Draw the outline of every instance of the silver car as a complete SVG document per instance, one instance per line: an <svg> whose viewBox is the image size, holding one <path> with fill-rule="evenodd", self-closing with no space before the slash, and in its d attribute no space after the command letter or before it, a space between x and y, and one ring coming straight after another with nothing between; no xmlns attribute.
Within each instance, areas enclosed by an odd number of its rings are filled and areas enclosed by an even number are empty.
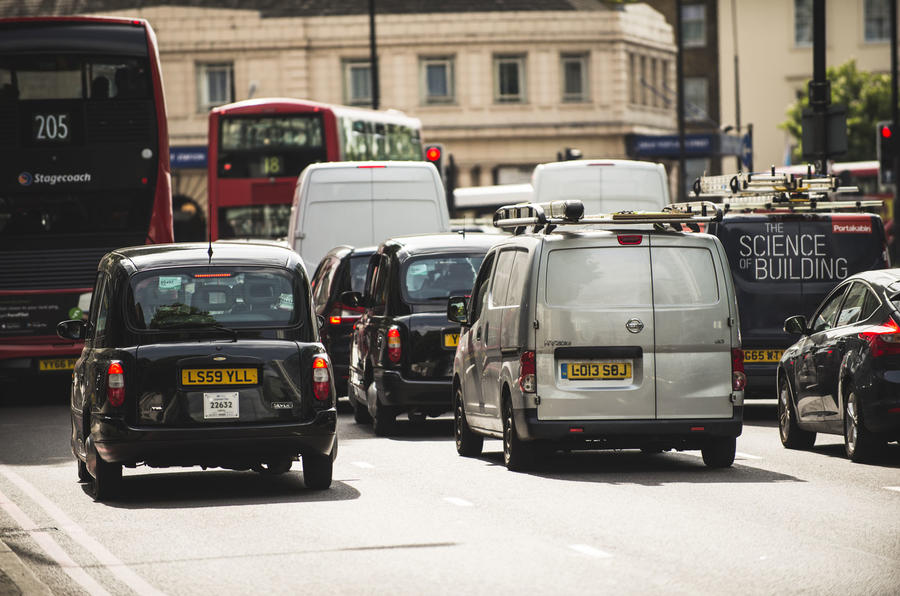
<svg viewBox="0 0 900 596"><path fill-rule="evenodd" d="M710 221L721 215L710 205L711 215L686 214L676 205L661 213L633 214L624 221L614 216L584 216L580 201L566 201L561 208L557 203L500 209L494 225L517 228L518 234L499 243L485 256L470 297L455 297L448 302L448 315L462 326L453 372L456 447L461 456L479 456L485 437L503 438L504 462L510 470L527 469L539 447L574 449L639 448L648 451L701 449L704 460L709 467L727 467L733 463L736 437L741 434L745 379L734 288L725 253L717 237L681 231L683 221ZM552 206L562 213L554 218Z"/></svg>

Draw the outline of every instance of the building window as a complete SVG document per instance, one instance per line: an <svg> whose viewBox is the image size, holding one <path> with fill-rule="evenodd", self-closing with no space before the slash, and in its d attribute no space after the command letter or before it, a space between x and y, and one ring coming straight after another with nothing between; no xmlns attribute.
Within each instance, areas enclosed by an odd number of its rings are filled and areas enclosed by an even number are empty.
<svg viewBox="0 0 900 596"><path fill-rule="evenodd" d="M525 57L518 55L513 56L507 55L494 56L494 93L496 102L509 103L523 103L525 99Z"/></svg>
<svg viewBox="0 0 900 596"><path fill-rule="evenodd" d="M233 63L227 63L198 64L198 86L199 110L206 111L213 107L225 104L234 101Z"/></svg>
<svg viewBox="0 0 900 596"><path fill-rule="evenodd" d="M683 85L684 95L684 99L685 119L691 122L708 121L708 79L705 77L685 77Z"/></svg>
<svg viewBox="0 0 900 596"><path fill-rule="evenodd" d="M429 57L420 59L420 79L422 83L422 95L423 103L430 104L455 102L454 73L454 57Z"/></svg>
<svg viewBox="0 0 900 596"><path fill-rule="evenodd" d="M640 77L639 81L640 87L640 105L647 105L647 81L646 77L647 69L646 65L647 59L644 55L639 58L640 64Z"/></svg>
<svg viewBox="0 0 900 596"><path fill-rule="evenodd" d="M636 67L636 55L632 53L628 53L629 63L629 100L631 104L637 103L637 87L638 85Z"/></svg>
<svg viewBox="0 0 900 596"><path fill-rule="evenodd" d="M864 7L864 38L866 42L880 42L889 41L890 37L890 19L889 0L865 0Z"/></svg>
<svg viewBox="0 0 900 596"><path fill-rule="evenodd" d="M682 25L682 45L685 47L702 47L706 45L706 21L705 6L698 4L683 5L681 9Z"/></svg>
<svg viewBox="0 0 900 596"><path fill-rule="evenodd" d="M561 54L561 60L562 82L562 98L563 102L583 102L589 100L588 87L588 58L587 54Z"/></svg>
<svg viewBox="0 0 900 596"><path fill-rule="evenodd" d="M794 0L794 41L796 46L808 46L812 45L813 37L813 21L812 0Z"/></svg>
<svg viewBox="0 0 900 596"><path fill-rule="evenodd" d="M359 60L347 60L343 62L344 80L344 91L345 103L352 105L370 105L373 100L371 70L370 62L367 60L363 61Z"/></svg>

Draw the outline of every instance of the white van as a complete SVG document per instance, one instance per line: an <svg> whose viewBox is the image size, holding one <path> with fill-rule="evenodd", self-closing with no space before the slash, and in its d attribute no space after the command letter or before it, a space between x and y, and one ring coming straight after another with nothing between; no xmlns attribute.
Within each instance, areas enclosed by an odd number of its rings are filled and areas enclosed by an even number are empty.
<svg viewBox="0 0 900 596"><path fill-rule="evenodd" d="M299 176L295 189L288 232L288 243L302 258L310 273L328 251L337 245L363 246L376 245L390 237L405 235L451 231L444 188L436 168L430 162L371 161L318 163L308 166Z"/></svg>
<svg viewBox="0 0 900 596"><path fill-rule="evenodd" d="M627 210L642 211L659 211L671 202L665 168L662 164L642 161L620 160L574 160L541 164L536 166L532 176L533 202L542 203L559 200L581 200L587 213L610 213Z"/></svg>
<svg viewBox="0 0 900 596"><path fill-rule="evenodd" d="M452 297L448 304L448 319L462 325L453 367L453 403L457 452L465 457L481 454L484 436L504 441L504 461L510 470L526 470L539 450L586 449L701 450L704 462L711 467L727 467L733 463L737 436L741 434L745 382L735 292L723 246L715 236L671 230L685 221L713 221L722 215L710 202L705 213L689 214L686 210L622 216L584 216L579 201L565 201L566 214L553 216L542 209L547 205L519 205L498 210L494 225L512 228L536 227L495 244L484 258L470 297Z"/></svg>

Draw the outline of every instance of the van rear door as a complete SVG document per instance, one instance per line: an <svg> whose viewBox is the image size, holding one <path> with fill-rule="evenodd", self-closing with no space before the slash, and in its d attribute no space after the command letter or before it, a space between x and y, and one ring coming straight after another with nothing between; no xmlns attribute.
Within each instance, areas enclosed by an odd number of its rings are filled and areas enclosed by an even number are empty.
<svg viewBox="0 0 900 596"><path fill-rule="evenodd" d="M372 220L373 242L377 243L392 237L404 235L445 232L449 231L449 220L443 187L433 167L429 164L418 164L418 167L388 165L384 167L374 167L370 169L372 173Z"/></svg>
<svg viewBox="0 0 900 596"><path fill-rule="evenodd" d="M536 308L537 328L535 332L536 372L539 397L538 418L542 420L577 420L652 419L656 417L655 388L654 319L653 315L649 241L646 235L637 236L638 243L629 245L619 243L634 241L614 234L590 235L578 240L561 235L547 237L540 272ZM565 248L558 247L560 238L565 238Z"/></svg>
<svg viewBox="0 0 900 596"><path fill-rule="evenodd" d="M695 418L727 418L732 416L732 346L733 332L729 322L737 319L732 311L725 257L706 236L680 235L655 235L650 238L655 332L657 416L661 419Z"/></svg>

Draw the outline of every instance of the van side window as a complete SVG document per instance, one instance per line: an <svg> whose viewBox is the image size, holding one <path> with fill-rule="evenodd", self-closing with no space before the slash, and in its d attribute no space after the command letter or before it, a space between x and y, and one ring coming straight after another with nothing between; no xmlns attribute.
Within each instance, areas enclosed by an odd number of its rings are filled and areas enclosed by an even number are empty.
<svg viewBox="0 0 900 596"><path fill-rule="evenodd" d="M474 285L472 295L472 302L470 324L478 319L483 309L489 283L494 260L496 253L491 253L483 261Z"/></svg>
<svg viewBox="0 0 900 596"><path fill-rule="evenodd" d="M509 283L505 305L521 305L525 290L525 286L529 263L530 265L529 253L524 250L517 250L513 266L510 274Z"/></svg>
<svg viewBox="0 0 900 596"><path fill-rule="evenodd" d="M846 286L842 290L833 295L821 308L815 317L812 327L812 333L824 331L834 327L837 317L839 307L846 291Z"/></svg>
<svg viewBox="0 0 900 596"><path fill-rule="evenodd" d="M496 273L493 278L489 295L489 304L493 306L505 306L510 276L516 254L514 250L502 250L497 258L497 264Z"/></svg>

